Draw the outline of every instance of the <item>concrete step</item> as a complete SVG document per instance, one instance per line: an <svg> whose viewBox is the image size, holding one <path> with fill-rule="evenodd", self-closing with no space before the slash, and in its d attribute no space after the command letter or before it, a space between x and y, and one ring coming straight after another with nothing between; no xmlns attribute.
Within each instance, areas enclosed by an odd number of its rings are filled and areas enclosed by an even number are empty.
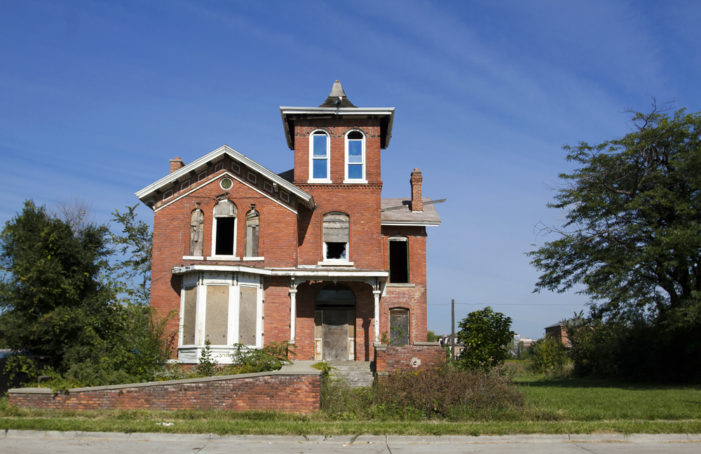
<svg viewBox="0 0 701 454"><path fill-rule="evenodd" d="M374 379L370 366L370 362L358 361L345 361L343 362L330 362L329 364L332 368L330 372L331 378L335 379L342 380L349 386L353 388L372 386Z"/></svg>

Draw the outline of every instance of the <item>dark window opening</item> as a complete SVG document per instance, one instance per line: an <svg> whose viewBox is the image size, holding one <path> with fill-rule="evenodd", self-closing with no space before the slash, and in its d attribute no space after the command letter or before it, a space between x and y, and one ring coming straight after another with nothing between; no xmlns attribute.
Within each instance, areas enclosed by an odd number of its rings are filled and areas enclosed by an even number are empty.
<svg viewBox="0 0 701 454"><path fill-rule="evenodd" d="M390 283L409 283L408 256L408 241L398 240L389 240L389 262L390 274L389 278Z"/></svg>
<svg viewBox="0 0 701 454"><path fill-rule="evenodd" d="M326 242L326 259L346 259L346 249L347 243L343 242Z"/></svg>
<svg viewBox="0 0 701 454"><path fill-rule="evenodd" d="M227 217L225 218L215 218L217 223L216 228L216 242L215 255L234 255L234 225L235 217Z"/></svg>

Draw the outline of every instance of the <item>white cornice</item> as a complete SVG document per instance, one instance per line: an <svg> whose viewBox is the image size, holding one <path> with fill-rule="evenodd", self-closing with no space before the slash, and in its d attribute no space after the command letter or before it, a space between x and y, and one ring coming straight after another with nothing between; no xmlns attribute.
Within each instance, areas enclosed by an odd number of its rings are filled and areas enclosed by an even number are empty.
<svg viewBox="0 0 701 454"><path fill-rule="evenodd" d="M156 191L182 178L192 171L218 158L223 155L227 155L239 162L256 171L265 177L276 183L281 187L301 199L304 204L310 208L314 206L313 197L293 184L232 148L227 145L223 145L207 154L136 192L135 195L144 203Z"/></svg>
<svg viewBox="0 0 701 454"><path fill-rule="evenodd" d="M305 278L369 278L386 278L390 275L387 271L379 270L353 270L349 269L339 270L329 269L328 267L303 269L295 268L258 268L241 265L224 265L194 264L193 265L177 266L172 269L172 274L186 274L192 272L206 271L215 272L242 272L246 273L270 276L285 276Z"/></svg>

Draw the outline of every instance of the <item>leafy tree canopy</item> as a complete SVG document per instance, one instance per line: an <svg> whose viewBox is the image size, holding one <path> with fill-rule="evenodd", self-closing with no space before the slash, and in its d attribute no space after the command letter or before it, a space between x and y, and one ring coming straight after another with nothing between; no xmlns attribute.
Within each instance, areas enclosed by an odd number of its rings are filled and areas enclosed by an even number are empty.
<svg viewBox="0 0 701 454"><path fill-rule="evenodd" d="M560 237L529 253L533 264L541 273L535 291L543 289L562 291L581 285L585 293L598 303L592 313L598 317L625 319L645 318L649 320L670 317L672 312L689 311L695 313L701 299L701 270L699 261L701 250L701 115L677 111L672 116L654 111L648 114L637 113L633 115L634 130L622 138L606 141L597 145L582 143L574 147L565 146L568 160L579 165L573 172L560 175L565 184L549 207L565 210L566 221L562 228L550 229Z"/></svg>
<svg viewBox="0 0 701 454"><path fill-rule="evenodd" d="M494 312L490 306L480 310L469 313L459 324L459 330L456 337L465 346L458 359L459 364L463 367L469 369L478 369L487 370L503 362L509 356L507 347L513 339L514 333L510 328L512 319L499 312Z"/></svg>
<svg viewBox="0 0 701 454"><path fill-rule="evenodd" d="M123 227L123 235L111 235L104 226L66 222L28 200L20 213L6 224L0 235L0 335L8 347L21 354L11 364L26 372L37 371L36 367L49 366L43 373L64 378L71 384L104 384L149 378L154 369L164 359L165 347L161 341L162 327L154 326L148 306L132 302L142 300L143 285L135 290L129 288L123 276L137 276L144 266L145 256L150 260L150 250L141 256L132 253L130 246L151 234L134 219L133 210L116 219ZM109 247L113 244L124 248L116 259ZM117 298L121 291L127 298ZM128 271L130 265L135 271Z"/></svg>

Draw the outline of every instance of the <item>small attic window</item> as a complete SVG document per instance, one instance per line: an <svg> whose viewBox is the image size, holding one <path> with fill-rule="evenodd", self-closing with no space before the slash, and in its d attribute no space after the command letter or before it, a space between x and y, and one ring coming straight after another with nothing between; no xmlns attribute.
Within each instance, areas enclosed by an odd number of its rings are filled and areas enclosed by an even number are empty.
<svg viewBox="0 0 701 454"><path fill-rule="evenodd" d="M214 170L215 172L222 169L223 168L223 164L220 162L216 164L215 163Z"/></svg>
<svg viewBox="0 0 701 454"><path fill-rule="evenodd" d="M189 187L190 183L190 181L188 178L187 180L183 181L180 186L180 190L183 190Z"/></svg>
<svg viewBox="0 0 701 454"><path fill-rule="evenodd" d="M231 170L238 175L240 174L240 166L238 163L234 162L232 162L231 166Z"/></svg>
<svg viewBox="0 0 701 454"><path fill-rule="evenodd" d="M204 172L199 173L197 179L197 181L200 181L207 177L207 173L206 171L202 171Z"/></svg>

